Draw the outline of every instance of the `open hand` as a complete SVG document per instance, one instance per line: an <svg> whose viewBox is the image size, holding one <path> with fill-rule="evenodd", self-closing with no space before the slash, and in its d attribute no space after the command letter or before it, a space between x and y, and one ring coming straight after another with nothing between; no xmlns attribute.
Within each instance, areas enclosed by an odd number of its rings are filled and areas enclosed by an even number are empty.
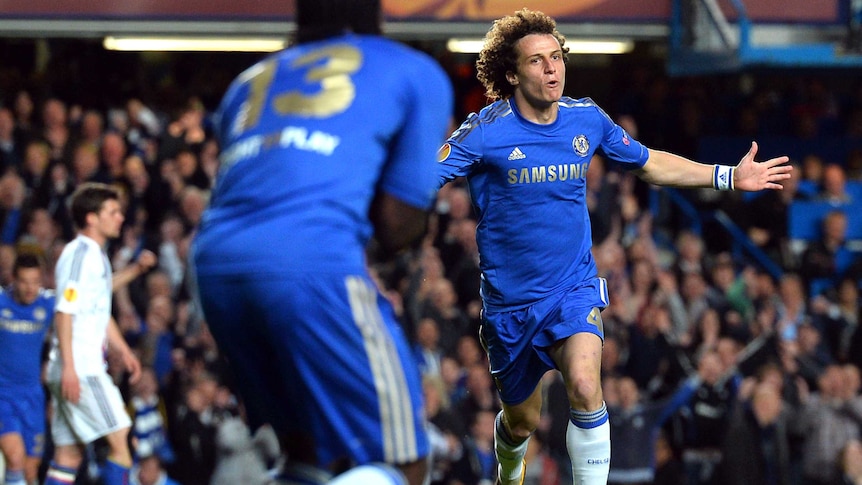
<svg viewBox="0 0 862 485"><path fill-rule="evenodd" d="M754 161L758 148L757 142L752 142L750 149L735 168L734 173L734 189L744 191L757 191L767 189L782 190L783 186L779 182L790 178L793 167L787 164L789 159L786 155L761 162Z"/></svg>

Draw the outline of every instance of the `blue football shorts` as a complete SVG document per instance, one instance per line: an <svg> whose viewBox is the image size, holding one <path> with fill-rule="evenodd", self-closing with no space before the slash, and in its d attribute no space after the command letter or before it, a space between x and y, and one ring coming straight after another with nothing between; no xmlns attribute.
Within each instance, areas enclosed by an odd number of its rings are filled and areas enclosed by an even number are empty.
<svg viewBox="0 0 862 485"><path fill-rule="evenodd" d="M413 462L427 455L429 450L425 429L422 390L419 372L391 306L367 275L314 273L299 275L260 275L198 277L197 283L202 307L212 333L235 373L239 390L253 427L268 423L280 434L290 459L326 468L342 463L361 464L372 462L399 464Z"/></svg>
<svg viewBox="0 0 862 485"><path fill-rule="evenodd" d="M46 413L45 396L41 384L37 387L29 390L12 392L5 390L0 391L0 436L9 433L17 433L22 436L27 456L32 457L42 457L44 449L44 440Z"/></svg>
<svg viewBox="0 0 862 485"><path fill-rule="evenodd" d="M512 311L484 311L480 337L489 357L491 373L495 381L502 401L507 404L519 404L530 396L546 372L557 367L547 352L548 348L558 341L579 333L592 333L604 340L604 335L600 312L609 304L607 284L604 278L596 277L575 288L551 295L527 307Z"/></svg>

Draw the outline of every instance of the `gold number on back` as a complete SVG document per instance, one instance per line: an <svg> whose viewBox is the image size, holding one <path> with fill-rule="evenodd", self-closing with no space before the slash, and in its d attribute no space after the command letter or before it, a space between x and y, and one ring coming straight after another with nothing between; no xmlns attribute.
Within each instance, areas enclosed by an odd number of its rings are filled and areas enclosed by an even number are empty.
<svg viewBox="0 0 862 485"><path fill-rule="evenodd" d="M249 89L250 93L247 102L247 109L245 118L242 123L242 131L256 126L259 121L262 111L264 101L269 87L274 77L276 64L275 60L268 60L262 65L262 69L255 75L251 78Z"/></svg>
<svg viewBox="0 0 862 485"><path fill-rule="evenodd" d="M297 90L274 94L273 105L277 114L318 118L322 118L343 112L350 106L355 97L355 87L350 76L360 69L362 61L362 54L356 47L348 45L336 45L313 51L294 60L291 65L291 69L301 69L309 66L303 80L305 84L318 86L314 93L307 93ZM242 132L258 124L269 89L275 76L277 61L272 59L262 64L259 70L251 75L249 81L249 96L247 100L245 119L241 123Z"/></svg>
<svg viewBox="0 0 862 485"><path fill-rule="evenodd" d="M316 94L307 94L297 91L287 92L276 97L274 103L277 113L320 118L340 113L347 109L355 98L355 87L350 76L360 68L362 60L361 52L349 45L337 45L311 52L293 62L293 68L306 66L324 60L322 65L309 69L304 79L309 84L319 84L320 88Z"/></svg>

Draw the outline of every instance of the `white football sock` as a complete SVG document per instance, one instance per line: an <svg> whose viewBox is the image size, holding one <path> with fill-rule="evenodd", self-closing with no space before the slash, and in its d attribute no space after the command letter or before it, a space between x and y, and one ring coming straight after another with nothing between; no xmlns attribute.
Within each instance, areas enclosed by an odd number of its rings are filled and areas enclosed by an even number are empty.
<svg viewBox="0 0 862 485"><path fill-rule="evenodd" d="M498 472L501 481L504 485L510 483L519 484L522 474L523 461L528 447L529 438L518 444L514 444L512 438L504 428L502 421L502 410L497 416L495 423L495 431L494 435L495 447L495 451L499 465Z"/></svg>
<svg viewBox="0 0 862 485"><path fill-rule="evenodd" d="M610 438L610 429L606 407L604 402L599 410L592 412L583 412L571 410L566 436L567 448L572 464L572 471L574 479L574 485L606 485L609 472L611 447Z"/></svg>

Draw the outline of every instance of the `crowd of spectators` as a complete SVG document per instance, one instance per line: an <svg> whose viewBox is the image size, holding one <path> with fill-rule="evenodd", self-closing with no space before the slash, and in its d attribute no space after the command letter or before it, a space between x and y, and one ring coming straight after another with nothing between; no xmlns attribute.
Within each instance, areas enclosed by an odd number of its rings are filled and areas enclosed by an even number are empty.
<svg viewBox="0 0 862 485"><path fill-rule="evenodd" d="M862 395L860 389L862 334L859 325L860 257L847 241L845 211L829 212L820 238L794 246L787 233L787 209L794 200L830 200L838 207L862 202L846 189L848 182L862 181L861 157L828 161L814 152L803 160L787 190L747 199L736 193L699 192L691 197L696 208L730 210L750 241L783 270L777 275L705 228L702 232L674 216L675 208L651 203L652 191L598 156L592 160L586 180L598 271L608 282L611 305L604 310L603 386L612 424L614 457L611 464L612 483L707 484L723 483L825 485L862 482ZM51 268L65 242L74 235L65 199L84 181L101 181L120 187L126 216L122 237L107 248L115 270L125 267L145 248L158 254L159 265L115 294L115 315L123 333L146 367L144 378L133 387L116 374L134 419L133 438L140 470L168 475L182 485L208 484L216 459L215 435L220 423L243 412L233 388L229 364L222 358L192 297L187 255L218 168L219 148L207 123L210 110L194 97L172 113L133 99L110 109L92 108L49 96L35 100L25 89L9 95L0 112L0 284L9 285L15 253L37 251ZM432 484L492 484L494 480L493 422L500 405L477 334L480 318L478 255L475 238L476 222L465 184L455 182L440 191L427 238L416 249L386 263L370 261L378 282L399 313L423 378L434 453ZM729 133L756 136L770 129L794 136L862 136L862 89L841 101L812 82L793 95L756 89L736 101L742 108ZM706 110L705 87L688 80L671 93L666 78L632 86L612 114L635 136L651 146L685 152L694 150ZM550 485L571 482L564 434L569 410L560 376L549 372L545 384L547 410L529 451L526 483Z"/></svg>

